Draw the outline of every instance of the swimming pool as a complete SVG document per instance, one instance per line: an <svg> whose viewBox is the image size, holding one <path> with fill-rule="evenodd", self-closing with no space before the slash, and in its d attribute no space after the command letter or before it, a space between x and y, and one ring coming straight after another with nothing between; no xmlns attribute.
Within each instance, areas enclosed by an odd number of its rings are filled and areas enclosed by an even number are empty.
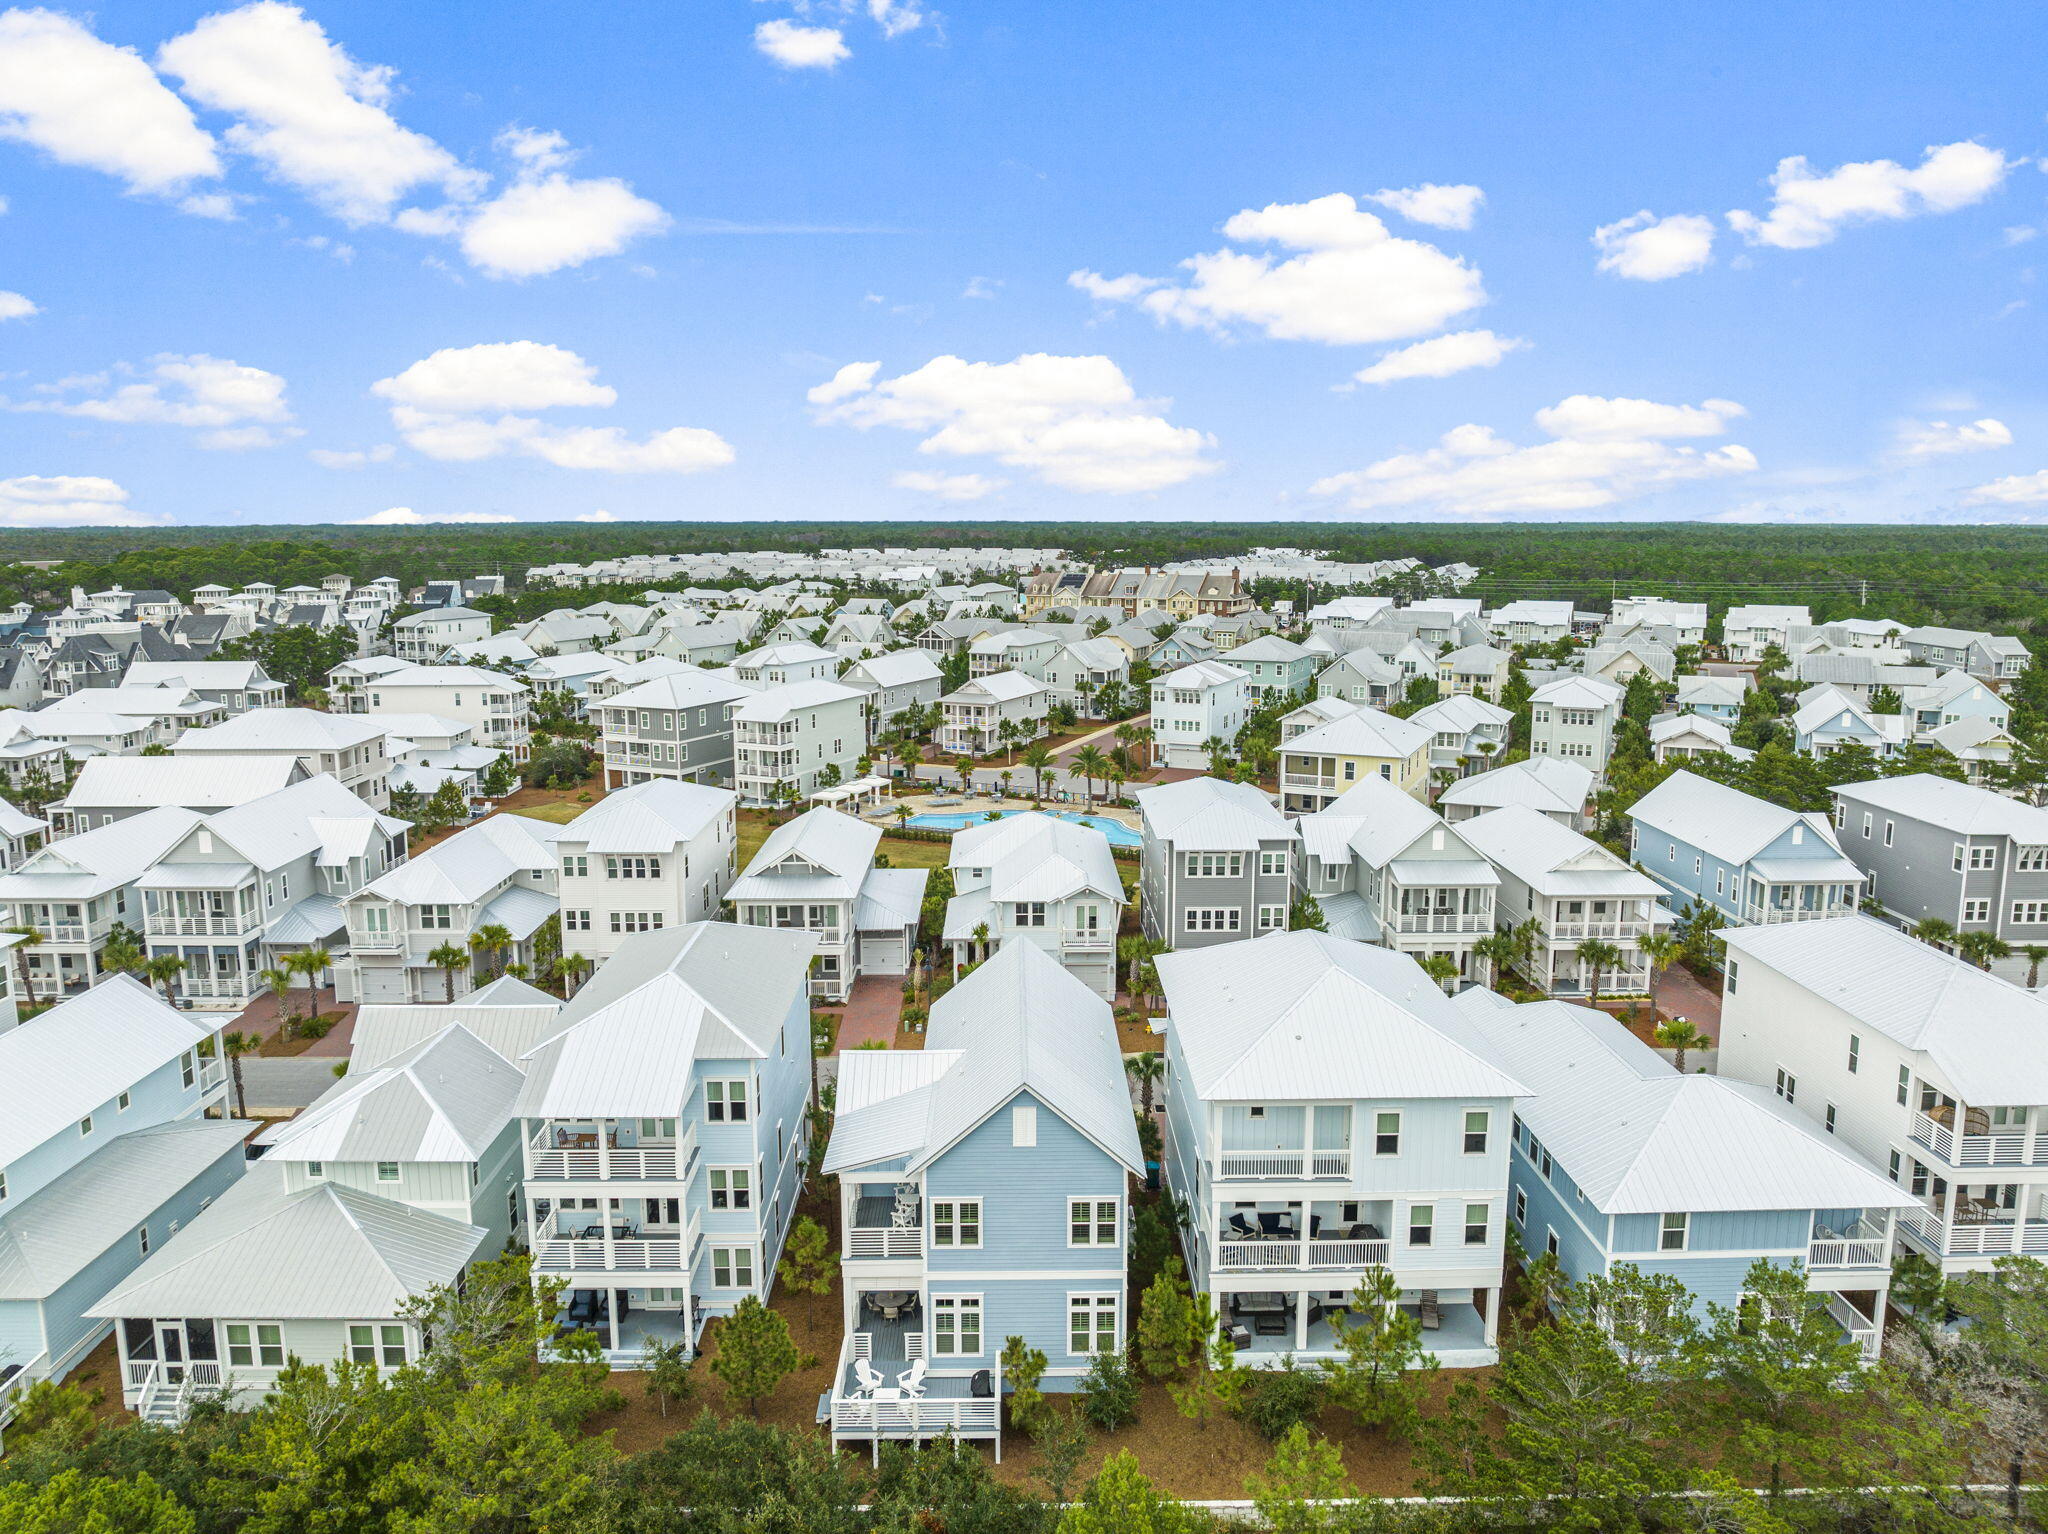
<svg viewBox="0 0 2048 1534"><path fill-rule="evenodd" d="M1136 849L1142 848L1143 843L1141 834L1118 821L1104 816L1091 816L1073 812L1047 811L1057 818L1092 827L1104 833L1112 846ZM911 816L905 823L913 828L950 832L985 823L988 812L926 813ZM1000 815L1027 813L1021 809L996 812Z"/></svg>

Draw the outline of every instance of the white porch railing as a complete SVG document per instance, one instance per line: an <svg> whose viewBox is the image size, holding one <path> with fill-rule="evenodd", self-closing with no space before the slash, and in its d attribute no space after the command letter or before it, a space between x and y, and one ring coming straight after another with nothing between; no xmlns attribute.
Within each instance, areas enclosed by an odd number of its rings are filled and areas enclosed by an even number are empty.
<svg viewBox="0 0 2048 1534"><path fill-rule="evenodd" d="M1111 948L1114 942L1113 936L1106 932L1087 933L1074 931L1062 932L1061 941L1063 949L1070 952L1079 951L1084 952L1105 951Z"/></svg>
<svg viewBox="0 0 2048 1534"><path fill-rule="evenodd" d="M1930 1211L1903 1211L1897 1217L1899 1229L1908 1232L1936 1253L1950 1255L1973 1255L2048 1254L2048 1220L2005 1220L1946 1223Z"/></svg>
<svg viewBox="0 0 2048 1534"><path fill-rule="evenodd" d="M1866 1361L1874 1361L1878 1355L1881 1339L1879 1330L1874 1320L1860 1312L1838 1293L1829 1292L1824 1296L1827 1312L1861 1350Z"/></svg>
<svg viewBox="0 0 2048 1534"><path fill-rule="evenodd" d="M1335 775L1326 775L1288 772L1281 775L1282 787L1306 789L1336 789L1339 785Z"/></svg>
<svg viewBox="0 0 2048 1534"><path fill-rule="evenodd" d="M639 1232L622 1236L612 1235L609 1228L589 1233L565 1233L558 1223L558 1215L551 1214L538 1232L533 1247L535 1266L542 1272L650 1272L681 1273L687 1271L687 1255L693 1246L695 1216L689 1230L657 1233Z"/></svg>
<svg viewBox="0 0 2048 1534"><path fill-rule="evenodd" d="M0 1429L12 1419L20 1400L32 1385L46 1377L50 1361L48 1353L44 1352L29 1360L0 1387Z"/></svg>
<svg viewBox="0 0 2048 1534"><path fill-rule="evenodd" d="M185 916L152 915L145 918L145 935L154 936L237 936L262 926L261 918L251 915Z"/></svg>
<svg viewBox="0 0 2048 1534"><path fill-rule="evenodd" d="M1484 937L1493 931L1493 919L1491 911L1484 913L1437 912L1421 913L1396 913L1396 930L1405 933L1458 933L1471 932Z"/></svg>
<svg viewBox="0 0 2048 1534"><path fill-rule="evenodd" d="M1348 1148L1294 1151L1225 1152L1218 1159L1218 1177L1223 1178L1316 1178L1349 1177L1351 1167L1351 1153Z"/></svg>
<svg viewBox="0 0 2048 1534"><path fill-rule="evenodd" d="M878 1395L848 1390L846 1383L852 1358L869 1356L867 1351L855 1352L855 1334L841 1347L830 1403L830 1428L834 1437L927 1439L950 1433L958 1437L998 1438L1003 1377L999 1360L992 1360L990 1371L994 1388L989 1398L934 1397L879 1399Z"/></svg>
<svg viewBox="0 0 2048 1534"><path fill-rule="evenodd" d="M142 1420L174 1425L183 1422L193 1401L219 1392L223 1382L221 1367L217 1361L191 1361L181 1364L169 1364L156 1360L129 1362L125 1380L129 1390L139 1388L135 1411Z"/></svg>
<svg viewBox="0 0 2048 1534"><path fill-rule="evenodd" d="M1951 1127L1941 1123L1925 1113L1916 1113L1909 1134L1914 1141L1933 1151L1954 1166L1993 1166L2048 1165L2048 1142L2036 1143L2029 1161L2028 1134L2024 1129L1996 1133L1956 1135Z"/></svg>
<svg viewBox="0 0 2048 1534"><path fill-rule="evenodd" d="M668 1181L687 1176L697 1154L696 1130L694 1124L672 1145L623 1148L610 1146L600 1133L596 1145L571 1147L554 1143L555 1131L544 1125L528 1141L528 1177L537 1180L633 1180Z"/></svg>
<svg viewBox="0 0 2048 1534"><path fill-rule="evenodd" d="M1215 1246L1217 1268L1241 1271L1248 1269L1356 1269L1387 1264L1391 1248L1388 1240L1306 1241L1281 1239L1252 1241L1219 1240Z"/></svg>
<svg viewBox="0 0 2048 1534"><path fill-rule="evenodd" d="M1555 941L1574 941L1591 938L1632 939L1640 936L1651 930L1652 923L1642 920L1606 920L1602 921L1559 921L1550 927L1550 936Z"/></svg>
<svg viewBox="0 0 2048 1534"><path fill-rule="evenodd" d="M1858 1221L1846 1232L1815 1237L1810 1240L1807 1266L1811 1269L1884 1266L1887 1260L1887 1245L1882 1228L1867 1221Z"/></svg>
<svg viewBox="0 0 2048 1534"><path fill-rule="evenodd" d="M1764 924L1831 919L1850 914L1855 908L1848 905L1839 905L1817 908L1747 904L1744 908L1744 920L1750 924Z"/></svg>
<svg viewBox="0 0 2048 1534"><path fill-rule="evenodd" d="M923 1251L923 1232L918 1226L905 1228L851 1227L845 1231L844 1256L851 1259L919 1258Z"/></svg>

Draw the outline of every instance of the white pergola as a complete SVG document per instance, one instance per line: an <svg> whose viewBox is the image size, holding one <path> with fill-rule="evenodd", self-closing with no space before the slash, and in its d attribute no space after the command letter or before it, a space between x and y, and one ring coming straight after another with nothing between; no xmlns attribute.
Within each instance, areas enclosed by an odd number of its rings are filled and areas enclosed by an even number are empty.
<svg viewBox="0 0 2048 1534"><path fill-rule="evenodd" d="M840 805L852 800L865 800L871 804L879 804L891 786L887 779L871 775L846 784L815 790L808 796L813 802L824 805Z"/></svg>

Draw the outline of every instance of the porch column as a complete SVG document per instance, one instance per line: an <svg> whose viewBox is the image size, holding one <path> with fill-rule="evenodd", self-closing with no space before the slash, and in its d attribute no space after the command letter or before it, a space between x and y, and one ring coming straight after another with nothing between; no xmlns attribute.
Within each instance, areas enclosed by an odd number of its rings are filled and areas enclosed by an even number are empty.
<svg viewBox="0 0 2048 1534"><path fill-rule="evenodd" d="M1295 1351L1299 1353L1306 1350L1308 1321L1307 1316L1309 1305L1309 1292L1303 1289L1296 1294L1295 1331ZM1303 1239L1306 1240L1306 1225L1303 1229Z"/></svg>
<svg viewBox="0 0 2048 1534"><path fill-rule="evenodd" d="M1497 1339L1497 1324L1500 1289L1496 1286L1482 1291L1485 1297L1482 1310L1484 1339L1488 1345L1493 1345Z"/></svg>

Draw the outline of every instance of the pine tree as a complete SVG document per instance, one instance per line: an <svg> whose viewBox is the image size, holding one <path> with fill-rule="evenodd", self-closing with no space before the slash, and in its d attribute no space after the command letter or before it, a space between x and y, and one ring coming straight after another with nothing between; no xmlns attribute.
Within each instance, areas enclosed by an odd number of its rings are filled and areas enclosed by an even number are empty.
<svg viewBox="0 0 2048 1534"><path fill-rule="evenodd" d="M760 1400L772 1395L783 1379L805 1366L805 1359L791 1339L785 1319L754 1296L745 1296L720 1326L717 1351L710 1364L711 1371L724 1382L730 1395L746 1402L751 1414L758 1418Z"/></svg>

